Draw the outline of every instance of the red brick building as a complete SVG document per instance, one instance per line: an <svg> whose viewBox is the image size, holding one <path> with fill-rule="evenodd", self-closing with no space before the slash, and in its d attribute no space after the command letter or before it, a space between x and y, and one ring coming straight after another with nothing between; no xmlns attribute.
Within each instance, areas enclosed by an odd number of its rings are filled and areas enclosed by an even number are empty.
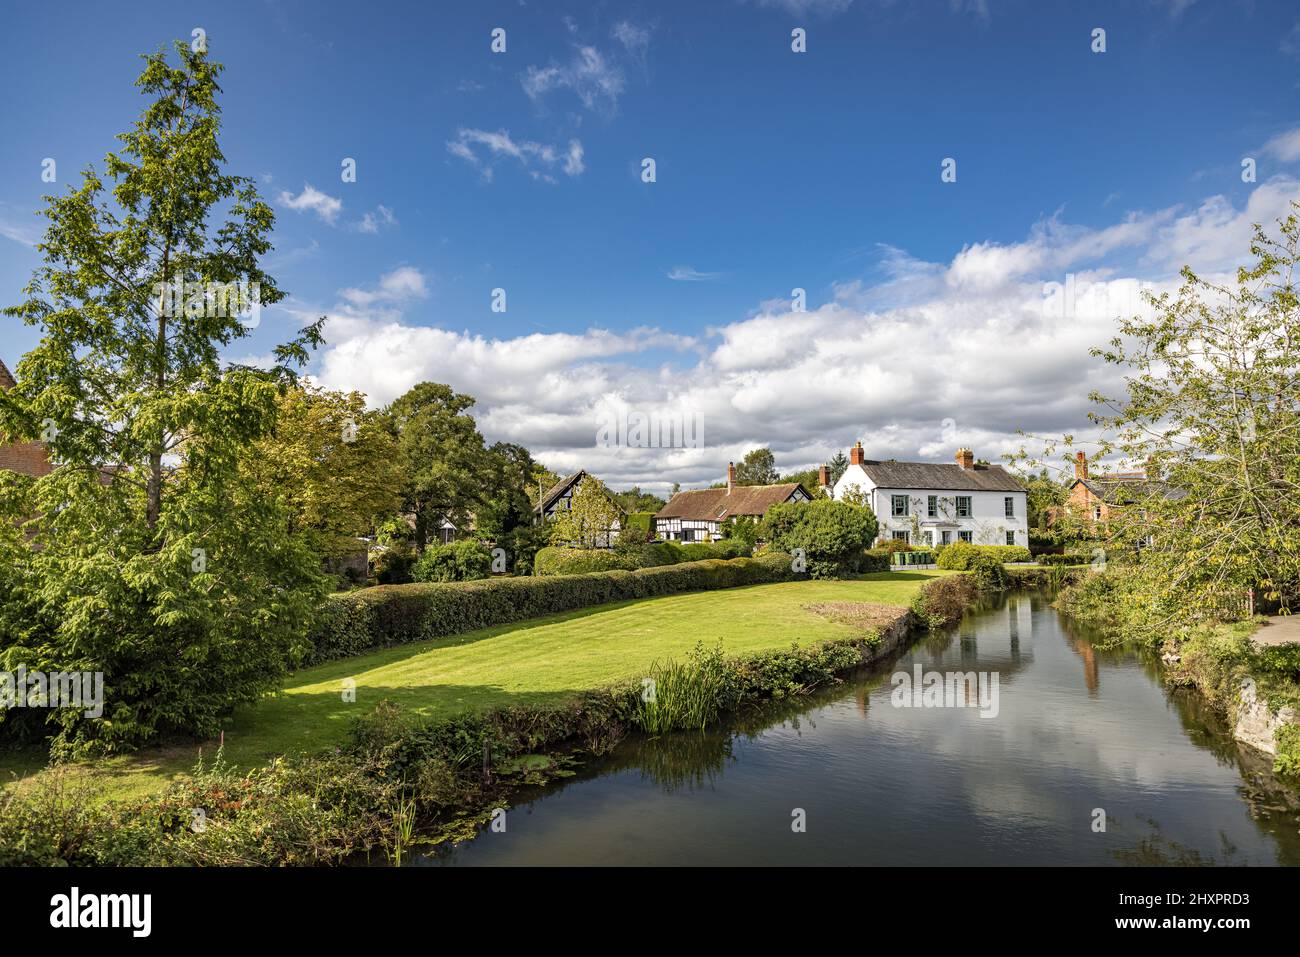
<svg viewBox="0 0 1300 957"><path fill-rule="evenodd" d="M36 477L47 475L53 470L46 447L41 441L0 445L0 469L14 471L27 476ZM0 360L0 390L7 391L15 386L16 382L7 367Z"/></svg>

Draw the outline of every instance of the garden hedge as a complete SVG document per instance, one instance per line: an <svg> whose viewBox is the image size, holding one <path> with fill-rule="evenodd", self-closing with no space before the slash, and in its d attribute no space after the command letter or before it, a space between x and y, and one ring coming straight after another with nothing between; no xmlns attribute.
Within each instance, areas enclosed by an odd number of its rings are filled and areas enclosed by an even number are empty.
<svg viewBox="0 0 1300 957"><path fill-rule="evenodd" d="M959 541L938 548L936 563L940 569L963 571L968 570L976 555L989 555L1002 562L1028 562L1032 561L1029 549L1023 546L999 545L978 545Z"/></svg>
<svg viewBox="0 0 1300 957"><path fill-rule="evenodd" d="M373 648L417 642L611 602L652 597L688 591L709 590L786 581L798 577L792 570L791 555L772 553L756 559L707 560L660 567L544 577L511 577L462 582L378 586L327 597L309 638L304 665L352 656Z"/></svg>

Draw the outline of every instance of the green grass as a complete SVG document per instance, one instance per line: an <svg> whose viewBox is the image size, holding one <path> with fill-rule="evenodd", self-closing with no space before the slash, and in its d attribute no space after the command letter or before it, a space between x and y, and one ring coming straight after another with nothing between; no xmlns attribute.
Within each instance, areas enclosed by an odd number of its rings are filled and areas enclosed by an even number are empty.
<svg viewBox="0 0 1300 957"><path fill-rule="evenodd" d="M699 641L720 644L728 656L852 636L854 625L806 611L804 605L828 602L866 602L906 607L926 579L945 572L920 571L868 575L852 581L802 581L678 595L612 604L384 650L307 669L290 677L283 692L235 713L224 734L226 758L235 765L251 768L281 754L323 749L345 741L350 720L385 698L429 717L498 706L563 702L580 692L644 676L652 662L685 657ZM191 744L151 750L86 766L104 798L130 798L154 791L192 768L201 746ZM9 755L0 761L0 779L7 783L40 770L43 760L36 755ZM356 702L343 701L343 681L355 681ZM202 749L210 758L216 742L207 742Z"/></svg>

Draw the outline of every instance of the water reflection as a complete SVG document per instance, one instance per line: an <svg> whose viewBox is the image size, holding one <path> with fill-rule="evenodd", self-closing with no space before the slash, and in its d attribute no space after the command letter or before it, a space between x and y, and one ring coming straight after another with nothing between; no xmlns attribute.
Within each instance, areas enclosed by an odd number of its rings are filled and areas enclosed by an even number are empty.
<svg viewBox="0 0 1300 957"><path fill-rule="evenodd" d="M898 659L815 696L743 712L720 730L627 742L562 786L525 796L509 814L506 834L489 834L425 861L446 864L1300 864L1300 799L1272 776L1267 759L1239 748L1199 695L1161 687L1155 656L1095 647L1088 632L1058 617L1043 594L1018 594L972 613L946 633L924 637ZM890 675L919 666L925 671L996 673L1001 698L996 719L981 719L979 709L894 707ZM793 808L807 811L807 833L790 832ZM1106 830L1094 830L1097 809L1105 811Z"/></svg>

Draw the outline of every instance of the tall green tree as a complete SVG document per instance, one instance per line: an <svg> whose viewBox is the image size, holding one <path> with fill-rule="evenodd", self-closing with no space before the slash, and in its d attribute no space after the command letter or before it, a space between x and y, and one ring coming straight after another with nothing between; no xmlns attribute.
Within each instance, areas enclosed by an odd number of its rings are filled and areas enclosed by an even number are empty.
<svg viewBox="0 0 1300 957"><path fill-rule="evenodd" d="M537 475L542 468L532 457L528 449L518 444L499 442L487 449L487 469L482 478L486 499L476 515L476 531L478 536L505 550L508 571L523 573L530 571L533 557L538 549L546 544L542 527L535 521L534 514L538 484Z"/></svg>
<svg viewBox="0 0 1300 957"><path fill-rule="evenodd" d="M358 551L358 536L365 536L399 509L405 477L395 438L380 413L366 409L365 396L358 392L344 393L305 387L289 388L280 399L274 432L248 445L239 465L261 496L282 505L290 534L306 533L323 560L339 559Z"/></svg>
<svg viewBox="0 0 1300 957"><path fill-rule="evenodd" d="M445 384L426 382L417 385L393 402L386 410L390 425L397 437L407 476L403 493L405 510L414 517L414 543L421 551L436 535L444 518L462 530L469 524L471 515L486 502L486 486L489 458L484 441L470 412L475 402L471 396L457 393Z"/></svg>
<svg viewBox="0 0 1300 957"><path fill-rule="evenodd" d="M748 486L765 485L774 484L777 480L778 474L775 465L774 455L768 447L750 450L736 468L736 479L738 484Z"/></svg>
<svg viewBox="0 0 1300 957"><path fill-rule="evenodd" d="M104 672L106 711L96 718L68 708L42 713L58 726L59 743L112 751L170 732L212 734L224 714L275 686L296 651L323 584L308 542L285 531L282 512L241 482L240 454L273 429L280 394L321 336L318 322L275 351L277 364L269 371L223 366L221 351L249 333L248 298L267 306L285 296L258 263L270 247L273 214L250 179L226 174L219 142L218 65L180 42L173 60L162 52L147 56L137 85L150 103L104 163L111 190L92 167L65 195L48 197L40 265L9 315L40 329L40 342L17 366L18 385L0 398L0 431L6 439L44 438L59 468L33 483L6 475L0 485L0 580L0 667ZM31 711L6 715L6 726L33 719ZM229 302L231 284L248 291L245 301Z"/></svg>
<svg viewBox="0 0 1300 957"><path fill-rule="evenodd" d="M1125 468L1144 470L1151 481L1125 486L1125 504L1112 509L1103 530L1113 544L1127 549L1142 543L1139 598L1158 621L1218 611L1227 596L1241 596L1251 587L1262 600L1294 609L1300 602L1300 312L1293 275L1300 260L1300 205L1296 203L1275 236L1256 226L1250 249L1254 262L1238 269L1234 283L1215 283L1184 267L1179 291L1148 297L1151 314L1121 320L1117 337L1093 354L1124 370L1124 394L1091 396L1103 409L1090 416L1102 434L1093 458L1117 457ZM1047 456L1074 441L1070 436L1046 446Z"/></svg>
<svg viewBox="0 0 1300 957"><path fill-rule="evenodd" d="M839 449L828 464L829 466L831 485L834 486L847 469L849 462L843 451Z"/></svg>

